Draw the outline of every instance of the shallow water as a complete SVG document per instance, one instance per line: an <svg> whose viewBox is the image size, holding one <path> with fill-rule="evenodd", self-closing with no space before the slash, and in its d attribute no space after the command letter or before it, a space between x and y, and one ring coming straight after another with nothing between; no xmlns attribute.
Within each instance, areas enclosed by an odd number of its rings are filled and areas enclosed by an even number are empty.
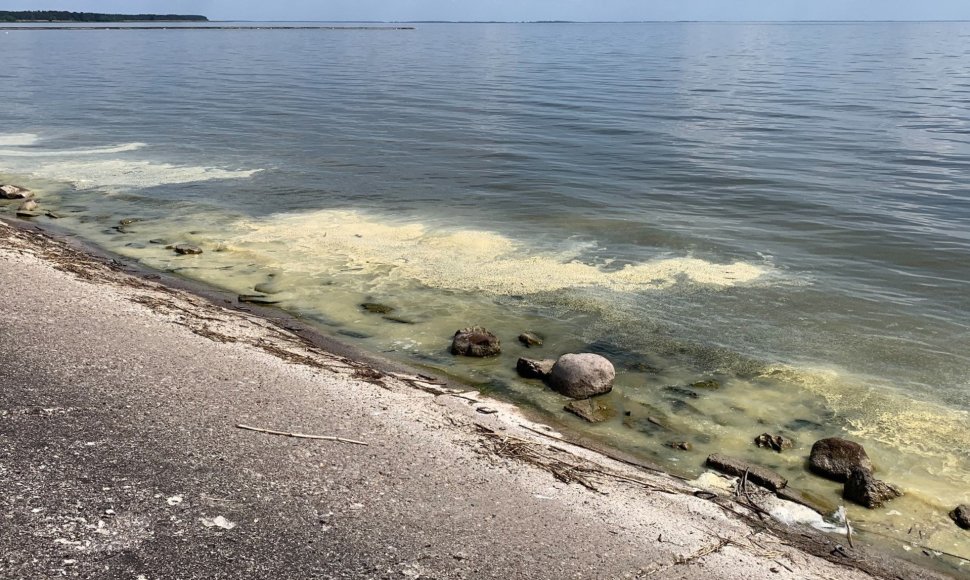
<svg viewBox="0 0 970 580"><path fill-rule="evenodd" d="M970 543L944 513L970 499L969 303L964 287L970 277L968 103L970 99L969 24L718 25L424 25L413 31L16 31L0 36L0 180L32 185L44 206L64 215L56 224L152 266L248 294L259 284L288 308L344 340L457 376L548 413L549 422L565 424L690 475L699 474L708 451L740 454L780 469L797 485L838 503L838 486L805 473L803 461L816 438L838 434L864 442L884 479L903 486L908 495L881 510L849 509L859 527L911 540L914 523L925 544L970 557ZM618 415L605 425L589 426L562 412L563 399L513 372L517 356L551 357L578 349L604 353L618 368L617 388L606 399ZM492 361L456 359L446 352L454 330L483 324L502 336L505 353ZM764 430L793 436L797 449L780 455L754 448L751 441ZM206 249L202 256L174 256L165 244L190 241ZM528 350L514 340L525 329L546 336L543 348ZM390 319L358 308L365 301L395 307ZM722 383L718 390L690 389L686 385L713 377ZM673 451L665 443L690 440L693 452ZM116 229L129 216L143 221Z"/></svg>

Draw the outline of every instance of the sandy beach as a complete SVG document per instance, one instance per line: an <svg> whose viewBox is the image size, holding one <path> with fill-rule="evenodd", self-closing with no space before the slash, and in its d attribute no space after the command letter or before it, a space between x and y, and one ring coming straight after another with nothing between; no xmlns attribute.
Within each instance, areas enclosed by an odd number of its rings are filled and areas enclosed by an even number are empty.
<svg viewBox="0 0 970 580"><path fill-rule="evenodd" d="M943 578L872 551L862 542L778 522L762 514L762 491L740 496L702 492L688 482L566 442L570 437L535 424L516 407L326 341L276 310L248 311L213 292L203 296L178 287L170 280L91 253L27 226L0 225L0 368L0 577L8 578L460 578ZM239 427L335 437L345 440L308 440Z"/></svg>

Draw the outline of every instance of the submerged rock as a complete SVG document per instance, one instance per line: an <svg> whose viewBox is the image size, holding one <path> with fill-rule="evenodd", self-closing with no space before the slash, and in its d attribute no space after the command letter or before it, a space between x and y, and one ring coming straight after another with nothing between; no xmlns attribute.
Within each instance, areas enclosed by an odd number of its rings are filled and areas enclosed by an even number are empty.
<svg viewBox="0 0 970 580"><path fill-rule="evenodd" d="M700 398L700 394L696 392L686 388L675 386L664 386L663 390L671 393L678 396L692 399L696 399Z"/></svg>
<svg viewBox="0 0 970 580"><path fill-rule="evenodd" d="M46 216L52 219L59 219L63 216L50 210L47 210L45 213Z"/></svg>
<svg viewBox="0 0 970 580"><path fill-rule="evenodd" d="M39 205L36 201L32 200L28 200L19 205L18 211L33 211L37 209Z"/></svg>
<svg viewBox="0 0 970 580"><path fill-rule="evenodd" d="M174 250L177 254L182 255L193 255L202 254L203 250L197 246L188 244L179 244L174 246Z"/></svg>
<svg viewBox="0 0 970 580"><path fill-rule="evenodd" d="M606 421L615 416L615 411L611 408L600 402L593 399L586 399L571 402L564 407L565 410L591 423L598 423Z"/></svg>
<svg viewBox="0 0 970 580"><path fill-rule="evenodd" d="M126 218L119 220L119 226L125 226L133 224L139 222L144 221L140 218Z"/></svg>
<svg viewBox="0 0 970 580"><path fill-rule="evenodd" d="M970 530L970 505L963 504L959 506L949 513L950 518L960 527L964 529Z"/></svg>
<svg viewBox="0 0 970 580"><path fill-rule="evenodd" d="M33 196L33 192L25 188L14 185L0 185L0 197L7 199L26 199Z"/></svg>
<svg viewBox="0 0 970 580"><path fill-rule="evenodd" d="M259 283L254 286L254 290L261 293L266 294L277 294L282 292L282 287L278 281L271 281Z"/></svg>
<svg viewBox="0 0 970 580"><path fill-rule="evenodd" d="M746 474L749 481L773 491L781 489L787 486L787 480L775 471L740 459L713 453L706 460L707 465L717 470L730 475L742 477Z"/></svg>
<svg viewBox="0 0 970 580"><path fill-rule="evenodd" d="M386 315L381 318L388 321L400 324L405 324L412 325L417 323L410 319L392 315Z"/></svg>
<svg viewBox="0 0 970 580"><path fill-rule="evenodd" d="M451 352L456 355L482 358L496 356L501 353L501 346L498 337L486 329L478 326L457 330L453 338Z"/></svg>
<svg viewBox="0 0 970 580"><path fill-rule="evenodd" d="M690 451L694 448L691 443L686 441L681 441L677 442L675 441L673 442L667 442L666 446L677 450L686 451Z"/></svg>
<svg viewBox="0 0 970 580"><path fill-rule="evenodd" d="M771 449L780 453L783 449L790 449L794 446L794 442L790 439L781 435L772 435L768 433L764 433L754 438L754 443L760 448L764 448Z"/></svg>
<svg viewBox="0 0 970 580"><path fill-rule="evenodd" d="M277 304L281 301L264 295L238 295L237 300L242 303L247 303L268 305Z"/></svg>
<svg viewBox="0 0 970 580"><path fill-rule="evenodd" d="M560 393L575 399L584 399L611 391L615 375L614 365L606 358L596 354L588 353L562 355L554 365L549 378L551 387Z"/></svg>
<svg viewBox="0 0 970 580"><path fill-rule="evenodd" d="M517 362L516 369L519 375L524 378L544 380L548 378L556 361L552 359L535 360L526 358L519 358Z"/></svg>
<svg viewBox="0 0 970 580"><path fill-rule="evenodd" d="M716 390L720 388L721 384L718 380L714 379L709 379L707 380L699 381L689 384L690 388L701 389Z"/></svg>
<svg viewBox="0 0 970 580"><path fill-rule="evenodd" d="M361 309L369 313L378 314L389 314L395 311L395 308L387 305L376 303L371 303L367 302L360 305Z"/></svg>
<svg viewBox="0 0 970 580"><path fill-rule="evenodd" d="M812 471L817 474L841 482L845 482L854 468L858 468L870 472L874 469L871 461L862 445L840 438L834 437L820 440L814 444L810 453L809 464Z"/></svg>
<svg viewBox="0 0 970 580"><path fill-rule="evenodd" d="M527 347L542 346L543 342L542 338L536 334L531 332L523 332L518 336L518 340Z"/></svg>
<svg viewBox="0 0 970 580"><path fill-rule="evenodd" d="M21 210L17 209L15 216L22 218L33 218L38 217L41 215L39 212L26 210Z"/></svg>
<svg viewBox="0 0 970 580"><path fill-rule="evenodd" d="M854 467L851 471L846 481L843 492L844 498L864 506L870 509L881 507L886 502L902 496L903 492L898 487L876 479L868 469Z"/></svg>

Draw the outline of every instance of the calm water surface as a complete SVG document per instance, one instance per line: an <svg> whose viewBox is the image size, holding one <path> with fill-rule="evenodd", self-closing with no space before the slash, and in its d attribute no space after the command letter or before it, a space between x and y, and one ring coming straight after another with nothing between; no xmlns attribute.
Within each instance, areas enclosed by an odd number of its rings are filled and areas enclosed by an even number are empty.
<svg viewBox="0 0 970 580"><path fill-rule="evenodd" d="M864 442L885 480L903 485L908 495L880 511L850 508L850 515L874 533L902 536L916 523L933 547L970 557L970 544L944 513L970 498L970 297L970 23L908 24L730 24L420 25L412 31L10 31L0 36L0 177L37 188L41 203L64 214L58 225L151 265L242 292L267 287L288 308L348 341L460 377L544 412L550 422L578 429L688 474L699 475L706 452L723 449L779 468L796 484L838 504L838 486L804 473L803 460L815 438L838 434ZM516 356L550 357L576 349L602 352L618 367L617 389L605 399L619 414L609 423L590 427L562 412L563 399L513 373ZM451 332L474 323L499 332L507 352L496 361L455 360L446 352ZM794 452L778 455L753 448L751 439L763 431L786 433L798 442ZM200 257L177 257L153 241L199 243L207 252ZM529 352L514 341L523 329L545 335L546 346ZM359 310L365 300L394 306L397 322ZM688 395L681 387L711 377L722 388ZM665 443L691 440L694 453L674 452ZM119 218L144 219L117 232ZM661 418L670 429L659 429L645 417Z"/></svg>

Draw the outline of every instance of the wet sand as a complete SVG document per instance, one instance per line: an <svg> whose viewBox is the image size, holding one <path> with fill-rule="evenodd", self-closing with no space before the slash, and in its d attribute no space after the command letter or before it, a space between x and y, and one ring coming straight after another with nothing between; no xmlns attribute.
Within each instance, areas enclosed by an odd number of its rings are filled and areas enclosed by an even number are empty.
<svg viewBox="0 0 970 580"><path fill-rule="evenodd" d="M275 320L220 303L216 292L202 297L31 230L0 224L0 369L0 504L0 577L181 578L794 578L941 577L835 537L765 519L730 493L714 498L673 477L631 465L562 441L512 407L336 345L323 345L277 312ZM239 429L238 424L358 440L367 445L287 437Z"/></svg>

